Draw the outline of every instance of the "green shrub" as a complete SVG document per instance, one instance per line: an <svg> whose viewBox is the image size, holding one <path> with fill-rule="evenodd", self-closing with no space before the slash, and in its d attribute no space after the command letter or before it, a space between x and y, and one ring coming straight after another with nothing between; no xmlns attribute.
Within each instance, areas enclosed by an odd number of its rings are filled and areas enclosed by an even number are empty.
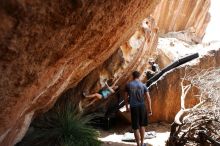
<svg viewBox="0 0 220 146"><path fill-rule="evenodd" d="M67 106L58 106L52 110L43 115L33 122L32 126L30 126L34 129L28 133L19 145L20 146L97 146L101 145L101 142L97 139L98 135L98 132L90 127L88 125L93 117L95 116L91 115L83 116L79 114L78 115L75 109L77 109L76 108L70 104L65 105Z"/></svg>

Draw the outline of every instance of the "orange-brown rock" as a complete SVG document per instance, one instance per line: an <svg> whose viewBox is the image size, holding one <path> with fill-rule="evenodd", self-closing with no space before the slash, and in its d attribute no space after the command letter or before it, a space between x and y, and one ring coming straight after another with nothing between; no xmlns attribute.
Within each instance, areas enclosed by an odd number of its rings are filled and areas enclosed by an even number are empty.
<svg viewBox="0 0 220 146"><path fill-rule="evenodd" d="M148 24L154 23L149 19L145 19L142 24L138 29L127 42L120 47L111 57L100 66L93 71L83 80L79 83L75 89L71 90L76 93L72 94L72 98L77 97L82 97L82 92L84 91L91 94L98 91L104 85L103 80L108 79L114 78L115 79L119 77L120 79L118 83L120 86L120 91L123 92L124 85L129 79L132 71L137 70L143 73L146 68L147 68L148 64L148 60L149 56L154 56L156 49L158 37L158 32L153 30L158 27L152 24L150 29L146 26L146 22L150 23ZM114 95L109 98L103 102L103 101L96 102L96 104L94 104L87 109L91 112L91 110L99 108L97 106L98 104L100 109L100 107L105 106L105 109L107 109L109 104L111 104L116 101L117 96ZM82 100L82 108L86 108L89 102L86 98ZM144 73L142 76L143 80L145 78Z"/></svg>
<svg viewBox="0 0 220 146"><path fill-rule="evenodd" d="M0 146L11 146L18 142L24 135L33 117L37 111L49 109L54 103L62 92L74 86L90 72L111 56L135 31L140 22L150 13L157 4L158 0L123 0L105 1L73 0L51 0L47 1L39 0L25 0L21 1L13 0L2 0L0 6L0 15L1 19L0 28L0 99Z"/></svg>
<svg viewBox="0 0 220 146"><path fill-rule="evenodd" d="M189 75L203 69L208 69L214 67L220 67L220 42L208 44L201 44L193 46L185 43L174 38L159 38L159 43L158 47L160 53L158 62L162 68L167 65L181 57L186 56L184 55L199 52L200 56L199 58L185 64L177 68L172 70L164 75L154 84L149 88L151 98L152 102L152 108L153 114L150 118L150 122L165 122L172 123L176 114L180 109L181 86L181 82L185 75ZM185 103L186 108L192 107L199 102L197 95L199 95L199 91L196 87L192 87L186 96ZM119 114L120 116L130 123L131 121L130 117L130 113L126 112L124 108L121 108ZM188 82L183 82L186 84L191 84Z"/></svg>
<svg viewBox="0 0 220 146"><path fill-rule="evenodd" d="M160 29L160 33L164 34L165 33L169 32L184 31L198 37L196 40L198 44L199 39L201 41L205 33L206 28L210 19L210 15L208 11L210 7L211 0L180 0L182 1L174 0L162 0L158 6L156 8L152 15Z"/></svg>
<svg viewBox="0 0 220 146"><path fill-rule="evenodd" d="M61 94L65 95L70 93L74 102L79 103L82 91L86 90L90 92L94 92L100 89L103 79L115 77L121 75L120 85L124 85L129 77L129 73L133 70L137 69L143 72L147 66L147 59L151 56L156 56L155 49L157 45L158 36L158 32L165 33L172 31L179 31L184 30L195 35L196 41L200 40L204 34L206 26L209 20L208 10L210 2L209 0L192 1L188 0L178 1L173 1L161 0L160 5L154 10L160 0L124 0L102 1L76 0L51 0L47 1L39 0L25 0L21 1L13 0L2 0L0 4L0 15L1 19L0 28L0 98L0 146L11 146L21 140L27 130L32 119L38 113L50 109ZM152 88L155 115L152 117L153 121L164 120L169 122L169 111L165 112L166 118L162 116L159 120L159 107L165 106L159 96L163 92L159 92L154 88ZM140 27L141 21L155 10L152 16L156 19L156 24L153 18L148 17L149 25L149 30L144 26ZM173 60L168 58L160 61L165 64ZM103 105L110 104L113 97L107 100ZM83 99L82 106L87 105ZM170 90L166 95L171 95ZM171 110L176 108L171 106Z"/></svg>
<svg viewBox="0 0 220 146"><path fill-rule="evenodd" d="M189 54L195 52L199 52L200 58L190 62L175 69L169 72L161 78L157 83L150 87L150 94L152 99L153 115L150 120L152 122L161 122L159 121L168 122L173 122L174 118L176 114L180 109L181 84L181 80L185 74L190 75L190 72L196 71L197 68L198 70L207 69L214 67L220 67L220 44L219 42L207 44L201 44L193 46L190 45L176 39L164 38L159 40L159 44L162 43L159 47L164 47L159 49L163 50L163 56L169 57L171 62L179 58L185 54ZM198 103L198 98L195 96L199 94L199 90L194 87L190 89L188 94L187 94L185 103L186 107L191 107L197 103ZM184 69L187 68L187 71Z"/></svg>

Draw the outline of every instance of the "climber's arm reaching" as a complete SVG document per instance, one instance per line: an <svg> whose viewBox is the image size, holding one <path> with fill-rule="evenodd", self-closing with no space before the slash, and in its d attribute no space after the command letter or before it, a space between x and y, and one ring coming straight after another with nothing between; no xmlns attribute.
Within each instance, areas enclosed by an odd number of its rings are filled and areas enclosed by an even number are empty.
<svg viewBox="0 0 220 146"><path fill-rule="evenodd" d="M111 87L109 86L107 82L105 82L106 87L113 93L115 93L115 90Z"/></svg>

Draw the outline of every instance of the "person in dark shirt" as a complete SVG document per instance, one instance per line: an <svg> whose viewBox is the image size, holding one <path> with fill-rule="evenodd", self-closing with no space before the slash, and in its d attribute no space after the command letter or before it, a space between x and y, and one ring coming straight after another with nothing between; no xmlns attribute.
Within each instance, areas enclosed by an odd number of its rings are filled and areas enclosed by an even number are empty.
<svg viewBox="0 0 220 146"><path fill-rule="evenodd" d="M151 65L151 69L149 69L145 72L148 80L152 77L157 73L160 71L159 65L155 63L154 59L150 58L152 59L149 59L148 63Z"/></svg>
<svg viewBox="0 0 220 146"><path fill-rule="evenodd" d="M137 142L137 146L144 146L147 145L143 143L144 139L145 129L145 127L143 127L148 125L148 120L147 111L145 105L145 96L149 108L149 112L148 115L152 115L151 102L150 96L147 88L145 84L144 84L139 80L140 74L138 71L134 71L132 74L133 78L133 81L129 82L126 86L125 90L126 92L125 103L126 107L126 111L129 111L128 104L128 96L129 98L130 107L132 126L133 131L134 129L134 134L136 142ZM140 137L141 139L141 144L140 141Z"/></svg>

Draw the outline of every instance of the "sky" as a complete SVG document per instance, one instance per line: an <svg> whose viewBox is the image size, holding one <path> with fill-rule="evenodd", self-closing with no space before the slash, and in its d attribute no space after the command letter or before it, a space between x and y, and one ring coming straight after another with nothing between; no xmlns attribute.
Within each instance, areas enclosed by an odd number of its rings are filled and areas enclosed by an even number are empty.
<svg viewBox="0 0 220 146"><path fill-rule="evenodd" d="M205 36L204 37L203 42L216 41L216 40L220 41L220 0L211 0L211 6L209 11L211 14L211 20L208 25Z"/></svg>

